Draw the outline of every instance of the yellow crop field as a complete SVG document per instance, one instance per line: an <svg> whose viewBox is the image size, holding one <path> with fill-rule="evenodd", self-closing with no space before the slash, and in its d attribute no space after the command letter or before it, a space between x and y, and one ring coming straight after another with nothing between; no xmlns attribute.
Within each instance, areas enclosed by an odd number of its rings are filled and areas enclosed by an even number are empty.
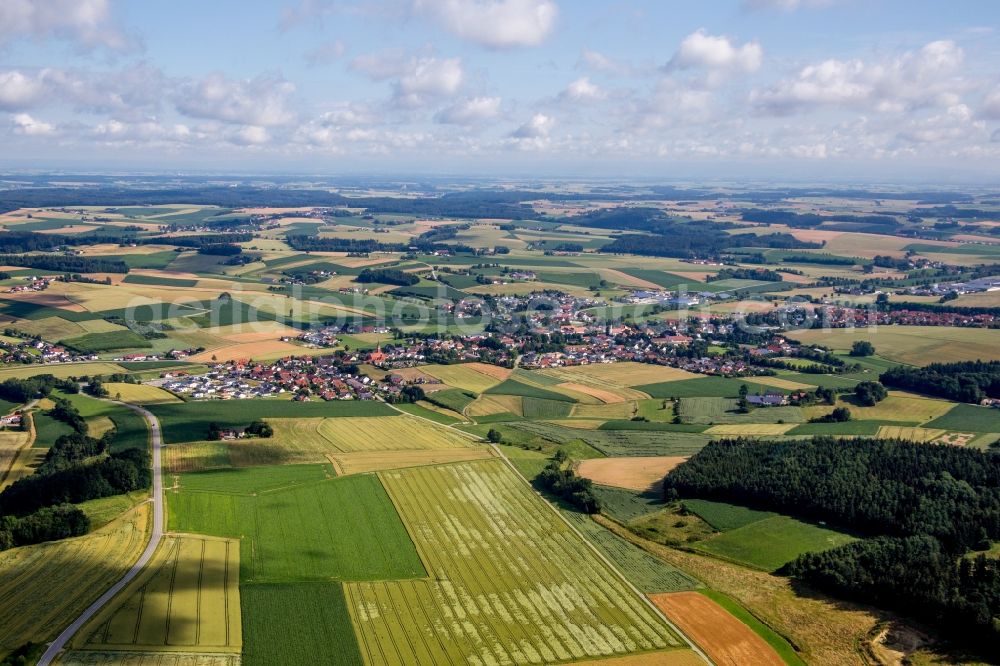
<svg viewBox="0 0 1000 666"><path fill-rule="evenodd" d="M954 407L955 403L935 399L906 396L891 393L888 397L874 406L866 407L857 405L842 399L838 401L837 406L849 408L853 418L857 420L875 420L923 423L942 416ZM811 406L802 409L806 419L824 415L832 409L828 406Z"/></svg>
<svg viewBox="0 0 1000 666"><path fill-rule="evenodd" d="M863 340L871 342L875 347L878 354L891 360L914 365L925 365L930 358L937 362L953 362L996 358L996 351L1000 346L1000 329L966 328L942 326L881 326L872 328L842 329L818 329L790 332L788 336L806 343L820 344L836 350L848 351L854 341Z"/></svg>
<svg viewBox="0 0 1000 666"><path fill-rule="evenodd" d="M564 427L586 430L596 430L607 421L603 420L586 419L557 419L547 421L545 422Z"/></svg>
<svg viewBox="0 0 1000 666"><path fill-rule="evenodd" d="M79 324L55 316L32 320L26 319L18 321L14 327L28 335L39 336L47 340L57 341L86 334L88 332Z"/></svg>
<svg viewBox="0 0 1000 666"><path fill-rule="evenodd" d="M6 472L6 476L0 475L0 491L17 481L33 473L35 469L43 461L48 449L42 448L23 447L18 452L11 463Z"/></svg>
<svg viewBox="0 0 1000 666"><path fill-rule="evenodd" d="M22 450L30 443L32 437L30 431L22 431L6 430L0 432L0 484L4 483L11 469Z"/></svg>
<svg viewBox="0 0 1000 666"><path fill-rule="evenodd" d="M229 443L230 454L236 465L247 459L252 460L256 449L264 449L260 456L270 456L274 462L287 463L326 462L328 455L339 453L469 448L473 441L451 429L436 425L422 419L402 415L386 417L306 418L302 419L270 418L265 420L274 428L274 436L268 439L235 440Z"/></svg>
<svg viewBox="0 0 1000 666"><path fill-rule="evenodd" d="M157 387L143 384L121 383L105 383L104 385L111 397L130 403L139 404L157 404L182 402L179 398L169 392Z"/></svg>
<svg viewBox="0 0 1000 666"><path fill-rule="evenodd" d="M539 373L561 378L567 381L580 381L580 376L596 380L601 383L610 383L622 386L635 386L687 379L700 376L677 368L634 362L619 362L573 366L543 370ZM647 397L644 393L641 397Z"/></svg>
<svg viewBox="0 0 1000 666"><path fill-rule="evenodd" d="M99 530L85 536L48 543L11 549L0 553L0 651L4 652L15 649L27 641L44 642L53 638L123 574L137 559L147 540L149 527L149 504L143 504Z"/></svg>
<svg viewBox="0 0 1000 666"><path fill-rule="evenodd" d="M500 383L501 379L481 372L474 368L461 364L454 365L435 365L421 366L419 369L451 386L476 393L480 393Z"/></svg>
<svg viewBox="0 0 1000 666"><path fill-rule="evenodd" d="M65 652L55 663L62 666L241 666L241 656L237 654L176 652L93 650L73 650ZM666 666L674 666L672 661Z"/></svg>
<svg viewBox="0 0 1000 666"><path fill-rule="evenodd" d="M712 426L705 431L708 434L726 436L758 436L781 435L799 424L789 423L787 424L728 424Z"/></svg>
<svg viewBox="0 0 1000 666"><path fill-rule="evenodd" d="M682 643L651 605L631 588L540 498L503 461L493 460L378 473L409 531L430 579L393 582L357 582L345 584L345 595L366 664L478 663L483 664L546 664L682 647Z"/></svg>
<svg viewBox="0 0 1000 666"><path fill-rule="evenodd" d="M104 434L116 428L115 424L108 416L97 416L86 419L88 430L88 435L95 438L99 438Z"/></svg>
<svg viewBox="0 0 1000 666"><path fill-rule="evenodd" d="M164 467L169 473L181 473L226 467L231 464L229 448L226 442L216 441L203 441L168 445L163 448Z"/></svg>
<svg viewBox="0 0 1000 666"><path fill-rule="evenodd" d="M469 417L483 416L508 412L519 416L523 415L522 396L490 395L484 394L466 407L465 412Z"/></svg>
<svg viewBox="0 0 1000 666"><path fill-rule="evenodd" d="M76 635L73 641L74 648L149 650L189 650L195 652L239 652L242 646L239 587L239 540L197 535L167 535L141 574Z"/></svg>
<svg viewBox="0 0 1000 666"><path fill-rule="evenodd" d="M939 429L915 427L895 426L880 426L877 435L879 438L890 439L902 439L917 442L929 442L938 438L945 434L945 430Z"/></svg>
<svg viewBox="0 0 1000 666"><path fill-rule="evenodd" d="M579 418L608 419L618 420L623 419L629 419L636 415L637 411L637 404L633 401L618 403L592 405L578 404L573 406L571 416Z"/></svg>
<svg viewBox="0 0 1000 666"><path fill-rule="evenodd" d="M64 378L72 376L78 376L100 374L111 374L125 372L124 368L114 363L93 362L88 363L41 364L25 365L0 369L0 381L10 378L17 378L21 379L42 374L51 374L58 378Z"/></svg>
<svg viewBox="0 0 1000 666"><path fill-rule="evenodd" d="M374 452L332 453L327 456L339 476L375 471L470 461L493 457L493 449L483 446L478 448L465 448Z"/></svg>
<svg viewBox="0 0 1000 666"><path fill-rule="evenodd" d="M753 376L754 383L760 384L776 388L785 389L793 391L798 390L805 390L810 391L815 389L815 386L789 380L773 376Z"/></svg>

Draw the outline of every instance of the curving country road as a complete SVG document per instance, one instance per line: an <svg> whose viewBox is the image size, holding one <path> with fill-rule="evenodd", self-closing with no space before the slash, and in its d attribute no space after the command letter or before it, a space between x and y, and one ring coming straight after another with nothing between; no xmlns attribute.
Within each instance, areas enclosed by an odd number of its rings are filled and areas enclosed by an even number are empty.
<svg viewBox="0 0 1000 666"><path fill-rule="evenodd" d="M139 406L118 402L120 404L141 414L149 425L151 434L153 483L152 493L153 511L152 533L149 542L140 557L124 575L92 604L53 641L38 661L38 666L49 666L73 636L119 592L140 573L152 557L162 538L164 518L163 491L161 464L161 450L162 440L159 422L151 412Z"/></svg>

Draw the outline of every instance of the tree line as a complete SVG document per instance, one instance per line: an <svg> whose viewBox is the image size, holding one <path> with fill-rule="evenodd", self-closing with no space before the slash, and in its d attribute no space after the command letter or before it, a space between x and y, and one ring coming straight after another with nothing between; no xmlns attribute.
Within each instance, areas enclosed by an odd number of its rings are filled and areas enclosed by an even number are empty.
<svg viewBox="0 0 1000 666"><path fill-rule="evenodd" d="M913 391L936 396L959 402L979 404L984 398L1000 398L1000 359L991 361L973 361L949 363L934 363L922 368L899 366L890 369L880 374L880 381L887 386L894 388Z"/></svg>
<svg viewBox="0 0 1000 666"><path fill-rule="evenodd" d="M124 274L129 272L129 267L124 261L111 259L57 254L40 254L36 255L24 254L5 254L0 256L0 264L5 265L39 269L61 273L111 273Z"/></svg>
<svg viewBox="0 0 1000 666"><path fill-rule="evenodd" d="M996 619L1000 612L1000 562L981 556L969 558L967 552L984 550L1000 537L1000 457L983 452L950 446L864 438L844 440L818 436L810 441L779 442L742 439L714 441L664 478L665 498L696 497L736 503L844 526L869 537L822 553L805 554L781 570L829 593L898 610L942 626L946 632L970 645L998 639Z"/></svg>

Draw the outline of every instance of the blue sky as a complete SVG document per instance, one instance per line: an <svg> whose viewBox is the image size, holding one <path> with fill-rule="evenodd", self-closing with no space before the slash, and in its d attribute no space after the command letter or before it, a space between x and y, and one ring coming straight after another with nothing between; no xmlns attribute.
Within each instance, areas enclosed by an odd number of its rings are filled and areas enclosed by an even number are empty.
<svg viewBox="0 0 1000 666"><path fill-rule="evenodd" d="M547 0L343 0L233 1L2 0L0 9L0 167L344 173L354 172L678 178L775 178L984 181L1000 176L1000 3L988 1L792 0L639 1Z"/></svg>

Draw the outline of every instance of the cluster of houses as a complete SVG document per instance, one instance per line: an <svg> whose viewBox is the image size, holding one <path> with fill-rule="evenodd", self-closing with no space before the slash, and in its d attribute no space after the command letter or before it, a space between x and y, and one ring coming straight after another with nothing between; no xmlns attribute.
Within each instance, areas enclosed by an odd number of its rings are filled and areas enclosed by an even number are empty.
<svg viewBox="0 0 1000 666"><path fill-rule="evenodd" d="M815 308L822 326L834 328L862 327L880 325L939 326L974 327L994 327L1000 320L995 314L964 314L948 311L897 310L887 312L868 309L828 306Z"/></svg>
<svg viewBox="0 0 1000 666"><path fill-rule="evenodd" d="M0 340L0 363L7 364L30 364L41 363L48 364L63 363L98 360L98 356L94 354L82 354L69 350L64 347L41 340L31 339L24 339L16 342L11 342Z"/></svg>
<svg viewBox="0 0 1000 666"><path fill-rule="evenodd" d="M32 277L24 284L20 284L12 286L7 290L7 293L39 292L48 289L53 278L49 277Z"/></svg>
<svg viewBox="0 0 1000 666"><path fill-rule="evenodd" d="M378 396L384 397L399 393L403 381L398 376L388 381L379 381L366 376L350 374L332 357L287 357L273 362L261 363L238 361L211 365L208 373L188 376L181 373L166 373L164 377L151 383L171 392L197 399L241 399L287 397L297 401L322 400L374 400Z"/></svg>
<svg viewBox="0 0 1000 666"><path fill-rule="evenodd" d="M674 307L681 308L697 306L713 300L724 300L732 298L730 294L723 292L695 292L689 293L666 290L635 290L628 295L620 298L619 302L637 305L660 305L666 307Z"/></svg>

